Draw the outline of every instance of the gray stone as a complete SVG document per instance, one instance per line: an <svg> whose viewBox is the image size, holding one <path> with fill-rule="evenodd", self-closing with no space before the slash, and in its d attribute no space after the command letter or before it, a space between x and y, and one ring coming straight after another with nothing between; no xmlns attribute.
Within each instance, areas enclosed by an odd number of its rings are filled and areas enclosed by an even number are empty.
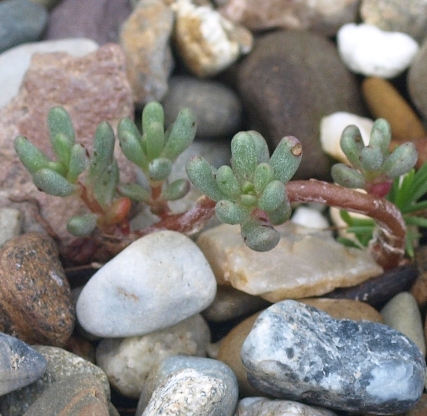
<svg viewBox="0 0 427 416"><path fill-rule="evenodd" d="M137 407L136 416L140 416L144 411L157 388L161 385L171 376L187 369L195 370L198 374L216 379L220 381L220 385L223 385L225 389L224 395L211 411L210 414L203 406L203 398L195 396L190 390L187 399L189 401L195 401L199 403L201 413L181 413L184 415L216 415L221 416L232 415L237 402L238 394L238 389L237 380L232 370L225 364L216 360L206 358L177 355L177 356L167 358L157 365L150 373L143 388Z"/></svg>
<svg viewBox="0 0 427 416"><path fill-rule="evenodd" d="M22 214L19 210L11 208L0 208L0 246L7 241L12 238L20 235L22 228Z"/></svg>
<svg viewBox="0 0 427 416"><path fill-rule="evenodd" d="M235 416L335 416L335 414L331 411L310 406L297 402L285 400L271 400L261 397L250 397L241 399L236 410Z"/></svg>
<svg viewBox="0 0 427 416"><path fill-rule="evenodd" d="M39 353L17 338L1 333L0 334L0 396L4 395L32 383L43 375L46 370L47 363L44 357Z"/></svg>
<svg viewBox="0 0 427 416"><path fill-rule="evenodd" d="M365 112L360 91L356 79L343 64L338 55L336 45L324 37L309 31L279 31L259 36L256 41L252 53L238 65L237 85L243 105L248 112L250 127L258 131L275 147L285 135L293 135L301 141L303 148L302 163L294 178L329 178L330 170L330 161L321 148L319 137L319 128L322 117L338 111L344 111L360 115Z"/></svg>
<svg viewBox="0 0 427 416"><path fill-rule="evenodd" d="M213 273L202 252L191 239L177 232L165 230L150 234L137 240L120 253L93 275L80 294L76 307L78 319L83 328L90 333L106 338L138 336L162 329L175 324L203 310L212 302L216 292L216 283Z"/></svg>
<svg viewBox="0 0 427 416"><path fill-rule="evenodd" d="M275 397L301 401L329 408L365 413L374 413L386 415L405 412L417 403L423 391L426 367L424 358L417 346L404 335L385 325L366 321L336 320L320 310L291 300L277 303L261 313L243 344L241 351L241 358L248 372L248 378L251 384L260 390Z"/></svg>
<svg viewBox="0 0 427 416"><path fill-rule="evenodd" d="M170 125L176 118L180 110L184 107L189 107L194 111L197 117L197 137L202 138L221 138L230 137L242 127L242 107L238 97L235 92L220 82L212 80L202 80L187 76L175 76L170 79L168 92L163 100L163 104L165 112L165 121L166 125Z"/></svg>
<svg viewBox="0 0 427 416"><path fill-rule="evenodd" d="M410 97L415 106L423 118L427 120L427 38L422 44L409 69L407 79L408 89Z"/></svg>
<svg viewBox="0 0 427 416"><path fill-rule="evenodd" d="M5 0L0 3L0 53L14 46L27 42L35 41L39 39L47 23L48 13L44 7L29 0Z"/></svg>
<svg viewBox="0 0 427 416"><path fill-rule="evenodd" d="M140 395L148 374L154 366L167 357L182 354L193 356L205 356L210 337L209 327L199 313L181 322L168 328L138 337L116 338L105 339L100 342L96 350L96 363L104 370L113 386L124 395L129 397L138 398Z"/></svg>
<svg viewBox="0 0 427 416"><path fill-rule="evenodd" d="M383 316L385 324L401 332L414 342L417 345L424 356L426 355L426 343L424 335L422 320L420 310L414 297L408 292L401 292L390 300L381 310L381 315Z"/></svg>
<svg viewBox="0 0 427 416"><path fill-rule="evenodd" d="M107 376L99 367L82 358L63 349L55 347L37 345L33 348L47 360L47 369L43 376L29 385L0 398L0 415L19 416L25 413L38 398L53 384L70 376L87 375L93 376L98 379L103 388L105 397L110 399L110 388Z"/></svg>

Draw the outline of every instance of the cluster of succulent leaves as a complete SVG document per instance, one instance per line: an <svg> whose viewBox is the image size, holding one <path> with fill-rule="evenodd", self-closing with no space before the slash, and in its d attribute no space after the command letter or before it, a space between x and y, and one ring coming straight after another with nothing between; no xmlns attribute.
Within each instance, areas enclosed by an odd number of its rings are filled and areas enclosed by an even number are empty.
<svg viewBox="0 0 427 416"><path fill-rule="evenodd" d="M143 171L150 184L150 189L146 189L137 183L120 183L118 163L114 155L115 135L111 125L106 122L100 122L95 133L91 155L81 144L75 143L75 134L69 114L63 107L53 107L48 116L49 136L57 160L52 160L23 136L19 136L15 141L15 149L22 163L31 174L35 185L42 191L55 196L77 195L85 202L90 212L84 215L72 217L67 224L68 232L80 237L89 235L96 227L107 230L113 226L123 227L123 232L129 224L129 215L132 203L142 201L153 206L153 211L164 211L168 201L182 198L188 191L190 186L188 180L184 179L169 183L167 179L169 175L174 161L191 143L195 137L196 125L195 115L188 109L181 110L176 120L165 133L164 126L164 115L162 106L155 101L145 106L142 116L142 135L132 120L122 119L118 127L118 136L121 148L126 157Z"/></svg>
<svg viewBox="0 0 427 416"><path fill-rule="evenodd" d="M203 158L196 155L187 162L187 174L192 183L211 199L217 202L215 208L216 215L221 221L231 224L240 224L243 239L248 246L257 251L267 251L276 246L280 238L279 232L273 226L282 224L289 219L291 212L291 207L286 193L285 184L292 178L300 163L302 152L301 144L296 138L289 136L283 138L270 157L269 150L266 142L260 134L254 131L238 132L231 141L231 166L222 166L217 170Z"/></svg>
<svg viewBox="0 0 427 416"><path fill-rule="evenodd" d="M340 143L342 149L352 166L340 163L333 166L331 171L334 181L345 187L365 189L369 193L384 197L398 207L402 214L408 229L406 237L406 251L408 255L413 256L414 252L413 242L419 235L413 231L415 227L427 227L427 218L421 215L427 208L427 201L421 199L427 194L427 163L417 170L413 169L417 160L417 153L414 145L409 142L396 147L392 152L389 151L391 136L390 124L385 119L377 119L374 124L368 145L364 145L359 129L355 126L348 126L343 132ZM340 210L341 217L347 224L346 232L354 234L356 241L345 238L338 239L344 244L354 246L367 246L372 238L375 226L375 222L371 219L355 218L346 211Z"/></svg>

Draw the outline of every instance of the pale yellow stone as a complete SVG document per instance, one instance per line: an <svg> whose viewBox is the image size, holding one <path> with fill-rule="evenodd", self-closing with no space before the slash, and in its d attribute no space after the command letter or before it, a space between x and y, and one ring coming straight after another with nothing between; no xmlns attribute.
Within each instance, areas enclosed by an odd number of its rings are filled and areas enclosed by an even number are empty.
<svg viewBox="0 0 427 416"><path fill-rule="evenodd" d="M253 295L258 295L271 302L275 302L285 299L295 299L325 294L339 287L353 286L382 273L382 269L367 251L345 247L334 240L329 232L309 229L288 222L278 228L282 238L272 251L261 253L253 251L245 245L240 235L240 227L224 224L203 232L196 242L209 262L219 284L230 284L237 289Z"/></svg>

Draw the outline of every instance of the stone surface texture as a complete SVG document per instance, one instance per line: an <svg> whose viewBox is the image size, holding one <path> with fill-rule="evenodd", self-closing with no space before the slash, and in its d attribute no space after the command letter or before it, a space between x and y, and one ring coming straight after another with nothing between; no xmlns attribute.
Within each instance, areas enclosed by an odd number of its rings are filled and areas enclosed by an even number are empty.
<svg viewBox="0 0 427 416"><path fill-rule="evenodd" d="M234 22L242 24L252 30L259 31L277 28L300 30L312 30L330 36L335 34L339 27L346 23L353 22L357 19L359 0L308 0L288 1L264 0L262 4L255 0L226 0L224 1L217 1L220 5L219 9L220 13Z"/></svg>
<svg viewBox="0 0 427 416"><path fill-rule="evenodd" d="M409 69L407 79L408 91L411 99L423 119L427 119L427 47L427 38L421 45L421 47L414 59L410 68Z"/></svg>
<svg viewBox="0 0 427 416"><path fill-rule="evenodd" d="M109 44L88 55L76 58L64 53L35 54L23 81L19 94L6 106L0 109L0 206L12 206L24 210L24 232L44 230L37 220L38 213L47 221L58 236L62 248L65 252L75 238L66 231L66 218L87 212L80 201L74 197L57 198L38 191L34 185L29 174L20 162L14 150L14 139L19 135L25 136L50 157L54 157L48 136L47 115L52 106L61 105L69 112L75 128L77 141L81 143L90 151L94 133L99 121L109 121L115 128L122 117L133 117L133 105L130 87L124 70L125 64L124 57L118 45ZM134 169L121 153L117 142L116 154L120 167L121 178L126 181L134 177ZM39 213L36 205L40 205Z"/></svg>
<svg viewBox="0 0 427 416"><path fill-rule="evenodd" d="M105 397L110 400L110 386L106 374L97 366L84 359L61 348L38 345L32 347L44 357L47 362L47 368L45 373L39 379L27 386L0 398L0 414L11 416L22 416L38 398L54 383L73 376L86 375L91 375L98 379L103 387Z"/></svg>
<svg viewBox="0 0 427 416"><path fill-rule="evenodd" d="M2 208L0 211L0 246L5 242L14 237L20 235L22 228L22 224L23 220L21 212L19 210L11 208Z"/></svg>
<svg viewBox="0 0 427 416"><path fill-rule="evenodd" d="M410 66L419 49L418 43L408 35L400 32L391 32L383 31L375 26L371 25L350 23L345 25L340 28L337 34L337 43L340 56L343 61L353 72L367 76L375 76L385 78L393 78L399 75Z"/></svg>
<svg viewBox="0 0 427 416"><path fill-rule="evenodd" d="M134 242L99 270L84 287L77 302L77 314L79 322L86 331L100 337L125 337L142 335L171 326L203 310L213 301L216 291L216 284L212 271L203 254L193 241L178 232L164 230L147 235Z"/></svg>
<svg viewBox="0 0 427 416"><path fill-rule="evenodd" d="M365 111L358 85L355 78L340 60L335 45L324 37L311 32L291 30L279 31L261 35L255 40L253 52L239 63L237 71L237 87L248 117L249 127L260 132L274 148L285 135L292 135L299 139L303 147L303 155L301 164L294 178L299 179L309 178L330 179L330 161L321 148L319 140L319 123L323 116L339 111L344 111L364 116Z"/></svg>
<svg viewBox="0 0 427 416"><path fill-rule="evenodd" d="M275 302L287 298L300 298L325 294L337 287L353 286L381 273L381 269L366 251L346 248L334 240L329 232L310 229L288 222L276 228L281 234L281 240L273 250L263 253L253 251L246 246L241 238L239 226L224 224L202 232L197 242L210 264L219 285L231 285L237 289L253 295L258 295L271 302Z"/></svg>
<svg viewBox="0 0 427 416"><path fill-rule="evenodd" d="M2 283L0 290L0 327L1 331L17 337L28 343L33 344L37 343L58 346L63 346L73 331L75 319L75 312L72 300L70 287L59 259L57 249L53 240L45 234L37 233L27 233L7 241L0 249L0 279Z"/></svg>
<svg viewBox="0 0 427 416"><path fill-rule="evenodd" d="M153 394L160 385L171 375L190 369L197 371L201 375L211 377L222 381L225 388L225 393L223 398L217 403L209 414L206 409L202 409L201 414L218 415L232 415L236 405L239 392L236 378L232 370L226 365L219 361L207 358L195 357L189 357L181 355L171 357L167 358L157 365L150 373L143 388L137 407L136 416L141 415L148 404ZM193 401L196 396L190 390L187 402ZM168 396L165 401L172 400ZM190 413L195 415L197 413Z"/></svg>
<svg viewBox="0 0 427 416"><path fill-rule="evenodd" d="M126 57L126 69L128 78L132 88L134 101L139 104L145 104L150 101L162 99L167 92L168 80L173 68L173 61L171 49L169 43L173 25L173 11L161 0L141 0L121 28L119 41Z"/></svg>
<svg viewBox="0 0 427 416"><path fill-rule="evenodd" d="M191 356L205 356L207 347L210 340L210 333L209 328L201 315L197 314L177 324L163 330L154 332L140 337L132 337L101 340L96 350L96 361L98 366L104 370L113 386L125 396L139 398L149 372L160 362L168 357L183 354Z"/></svg>
<svg viewBox="0 0 427 416"><path fill-rule="evenodd" d="M0 396L28 385L42 376L46 370L47 362L43 356L25 343L18 339L0 332Z"/></svg>
<svg viewBox="0 0 427 416"><path fill-rule="evenodd" d="M394 31L406 33L415 39L420 42L424 40L427 34L427 2L424 0L408 0L404 2L397 0L362 0L360 6L360 14L363 22L374 25L385 31Z"/></svg>
<svg viewBox="0 0 427 416"><path fill-rule="evenodd" d="M382 324L363 321L343 320L335 320L325 313L317 309L292 300L277 303L261 313L243 344L241 352L241 358L249 374L249 382L266 393L275 397L299 400L303 399L307 403L334 409L366 413L393 414L406 412L417 403L423 391L426 367L424 358L416 345L402 334Z"/></svg>

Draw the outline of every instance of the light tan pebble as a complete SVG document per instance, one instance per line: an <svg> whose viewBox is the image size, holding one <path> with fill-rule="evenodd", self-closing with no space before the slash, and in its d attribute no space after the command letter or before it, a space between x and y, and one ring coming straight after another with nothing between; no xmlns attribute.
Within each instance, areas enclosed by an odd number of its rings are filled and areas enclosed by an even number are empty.
<svg viewBox="0 0 427 416"><path fill-rule="evenodd" d="M22 214L19 210L12 208L0 208L0 246L4 243L12 238L17 236L21 234L22 229L22 225L23 221Z"/></svg>

